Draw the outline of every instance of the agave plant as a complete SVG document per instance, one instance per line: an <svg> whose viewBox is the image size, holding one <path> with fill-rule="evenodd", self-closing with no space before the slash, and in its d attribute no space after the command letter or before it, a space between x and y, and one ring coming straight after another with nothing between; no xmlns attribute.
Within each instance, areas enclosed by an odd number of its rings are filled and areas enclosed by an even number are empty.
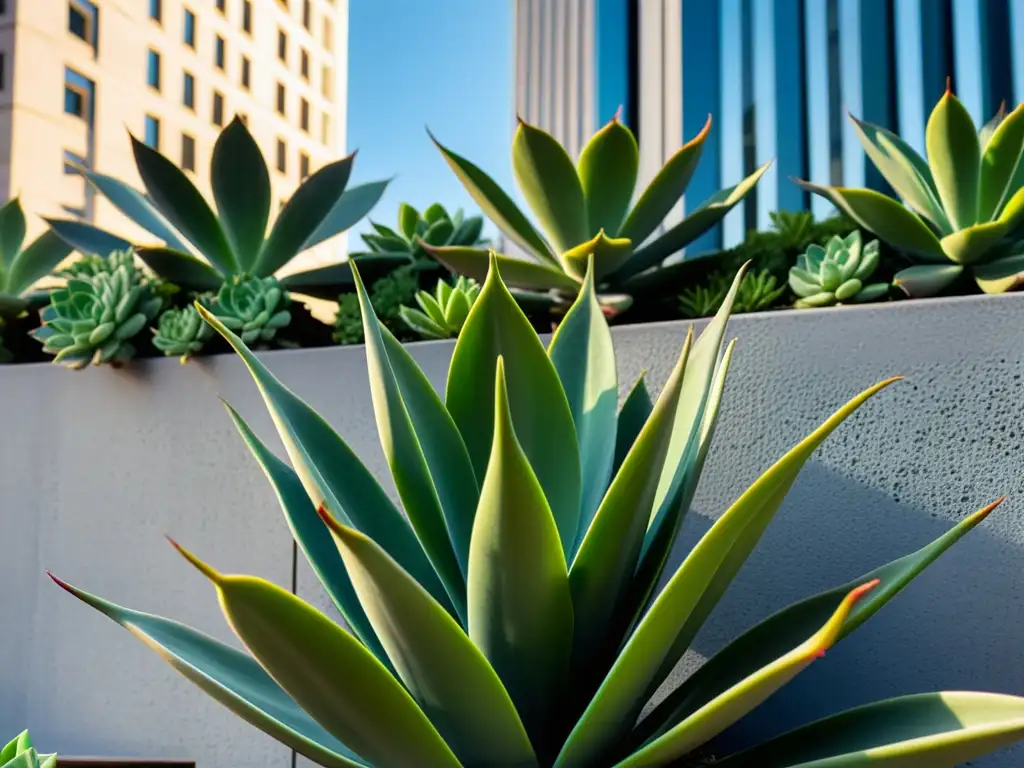
<svg viewBox="0 0 1024 768"><path fill-rule="evenodd" d="M0 768L56 768L56 755L52 754L46 755L40 755L34 748L28 731L26 730L13 739L0 750Z"/></svg>
<svg viewBox="0 0 1024 768"><path fill-rule="evenodd" d="M43 324L31 334L42 343L44 351L55 356L54 361L72 369L81 369L90 363L122 365L135 356L136 348L130 341L140 334L159 313L164 304L154 285L136 265L133 251L112 253L108 258L96 256L82 258L63 274L67 277L66 286L49 292L50 303L39 312Z"/></svg>
<svg viewBox="0 0 1024 768"><path fill-rule="evenodd" d="M47 295L45 291L33 292L29 291L35 283L50 273L72 252L72 248L49 230L23 248L28 225L19 199L14 197L0 208L0 318L17 316L35 304L44 304Z"/></svg>
<svg viewBox="0 0 1024 768"><path fill-rule="evenodd" d="M403 255L411 262L419 262L430 258L423 245L438 247L478 247L486 242L480 238L484 219L478 216L466 218L460 208L451 217L441 204L437 203L431 205L421 213L406 202L399 205L398 228L393 229L371 221L374 232L360 235L368 251L351 255L357 257L386 254Z"/></svg>
<svg viewBox="0 0 1024 768"><path fill-rule="evenodd" d="M888 295L889 285L885 283L866 284L879 265L879 243L875 239L862 246L861 232L857 230L844 238L835 235L824 247L816 244L808 247L807 251L799 256L795 266L790 269L788 281L791 289L799 297L795 304L796 308L824 307L837 304L862 303L878 300Z"/></svg>
<svg viewBox="0 0 1024 768"><path fill-rule="evenodd" d="M805 188L830 200L855 221L919 263L898 272L893 281L912 297L932 296L942 291L968 270L980 288L987 293L1002 293L1024 285L1024 251L1021 243L1024 208L1024 163L1019 162L1024 148L1024 104L1003 118L1002 112L979 131L964 106L948 88L928 119L926 134L927 161L899 137L886 129L852 118L867 155L903 203L873 190L822 186L798 181Z"/></svg>
<svg viewBox="0 0 1024 768"><path fill-rule="evenodd" d="M507 194L480 168L434 140L447 162L480 207L509 239L519 245L532 260L499 256L503 278L510 287L549 294L552 302L571 301L581 289L589 258L592 254L602 303L617 311L628 305L628 297L653 284L664 287L691 267L692 259L672 266L670 275L661 273L663 262L721 220L750 191L767 168L767 164L736 185L716 193L682 221L652 238L668 213L681 199L696 167L711 126L710 116L703 130L673 155L632 206L639 165L638 147L634 135L617 116L590 138L575 166L566 151L548 132L520 120L513 140L512 163L520 191L545 231L545 238ZM482 281L488 269L488 251L469 247L430 247L430 253L456 273Z"/></svg>
<svg viewBox="0 0 1024 768"><path fill-rule="evenodd" d="M215 211L184 172L174 162L137 139L131 138L136 166L147 192L143 193L117 179L80 166L79 173L127 217L163 244L138 248L138 255L159 277L193 292L217 291L223 283L240 276L270 277L301 253L336 236L362 219L382 196L388 181L368 183L346 190L356 154L324 166L306 179L282 208L267 232L272 204L271 182L265 159L245 124L237 116L220 134L213 150L210 179L216 207ZM333 300L342 289L351 289L351 273L344 261L281 278L286 290ZM104 254L132 246L126 239L74 220L47 220L54 232L76 249L87 254ZM403 261L397 257L374 257L364 264L365 271L389 271Z"/></svg>
<svg viewBox="0 0 1024 768"><path fill-rule="evenodd" d="M453 284L443 280L438 281L434 294L423 291L416 292L416 301L420 308L419 310L405 306L400 307L400 316L407 326L424 338L433 339L442 339L456 337L461 330L480 291L480 285L474 280L459 276Z"/></svg>
<svg viewBox="0 0 1024 768"><path fill-rule="evenodd" d="M894 380L886 380L857 395L777 462L730 506L657 590L710 447L733 347L722 342L739 279L696 343L688 334L680 358L654 404L641 378L620 409L612 337L597 300L592 261L579 296L546 349L501 280L496 257L454 348L443 402L406 349L378 322L359 277L355 279L364 322L370 387L380 438L405 514L341 438L205 308L196 307L239 353L264 398L293 466L279 459L229 405L229 414L275 490L293 534L346 622L341 626L290 592L253 576L223 574L182 547L178 550L213 583L225 615L247 652L162 617L125 608L55 579L63 588L125 627L216 700L314 762L327 766L659 766L690 757L868 619L996 506L985 507L918 551L787 608L753 627L712 658L637 724L642 709L677 663L761 537L809 456L847 417ZM1024 698L980 693L937 693L893 699L831 717L722 761L732 767L954 765L1024 736Z"/></svg>

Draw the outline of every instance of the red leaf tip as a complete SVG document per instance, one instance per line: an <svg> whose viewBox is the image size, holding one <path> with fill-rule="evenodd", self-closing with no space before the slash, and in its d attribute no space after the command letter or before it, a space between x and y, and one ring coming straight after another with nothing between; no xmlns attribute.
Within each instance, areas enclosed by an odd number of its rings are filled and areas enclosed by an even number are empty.
<svg viewBox="0 0 1024 768"><path fill-rule="evenodd" d="M72 592L72 588L69 584L53 574L52 572L47 569L45 572L50 579L58 586L70 593Z"/></svg>

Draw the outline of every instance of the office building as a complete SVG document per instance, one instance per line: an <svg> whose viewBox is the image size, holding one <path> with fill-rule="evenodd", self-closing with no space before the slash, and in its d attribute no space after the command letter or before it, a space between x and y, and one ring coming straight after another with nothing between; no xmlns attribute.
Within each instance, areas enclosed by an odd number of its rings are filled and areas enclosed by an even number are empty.
<svg viewBox="0 0 1024 768"><path fill-rule="evenodd" d="M135 227L72 170L77 163L141 187L128 138L128 131L184 168L210 201L209 174L213 145L221 129L237 114L245 120L268 161L276 209L310 172L343 154L345 146L348 0L0 0L0 201L19 195L30 218L30 235L45 227L39 216L77 218L144 243L154 238ZM305 264L333 256L323 252L305 257ZM337 250L334 240L326 249Z"/></svg>
<svg viewBox="0 0 1024 768"><path fill-rule="evenodd" d="M773 157L776 163L745 201L728 217L720 231L709 232L692 246L693 253L739 242L747 230L769 226L769 211L811 209L824 216L832 210L825 200L810 197L788 180L792 176L834 185L884 187L884 183L864 155L846 113L890 128L923 153L925 123L948 78L978 124L992 117L1004 99L1010 107L1024 99L1024 3L1020 0L514 0L516 111L553 132L576 154L588 136L623 106L624 121L638 134L641 150L641 183L646 183L676 149L699 132L710 113L714 122L701 163L682 204L669 223Z"/></svg>

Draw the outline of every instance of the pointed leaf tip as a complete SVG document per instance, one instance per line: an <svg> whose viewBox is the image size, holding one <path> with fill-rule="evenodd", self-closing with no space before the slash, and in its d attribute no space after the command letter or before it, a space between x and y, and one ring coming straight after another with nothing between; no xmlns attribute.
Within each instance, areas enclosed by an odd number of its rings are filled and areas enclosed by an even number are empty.
<svg viewBox="0 0 1024 768"><path fill-rule="evenodd" d="M168 541L186 560L211 581L215 584L220 584L223 580L223 576L211 566L207 564L177 542L171 536L166 536Z"/></svg>
<svg viewBox="0 0 1024 768"><path fill-rule="evenodd" d="M1004 502L1006 501L1007 497L1006 495L1000 497L988 505L971 514L968 519L976 522L977 523L987 518L989 514Z"/></svg>
<svg viewBox="0 0 1024 768"><path fill-rule="evenodd" d="M55 575L46 568L45 572L50 579L58 586L70 594L75 594L75 590L72 586Z"/></svg>

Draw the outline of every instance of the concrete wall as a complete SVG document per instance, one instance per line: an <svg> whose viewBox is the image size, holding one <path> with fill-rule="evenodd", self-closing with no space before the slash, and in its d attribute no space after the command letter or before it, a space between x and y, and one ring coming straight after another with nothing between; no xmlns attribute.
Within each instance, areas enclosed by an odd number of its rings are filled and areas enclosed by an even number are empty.
<svg viewBox="0 0 1024 768"><path fill-rule="evenodd" d="M1024 598L1021 425L1024 297L1011 296L767 314L734 319L730 329L740 340L712 455L675 560L758 474L853 394L881 378L900 372L909 378L872 400L831 438L809 463L767 534L682 666L698 662L748 625L801 596L840 583L929 541L967 514L1005 493L1010 500L880 613L731 734L740 742L870 699L934 689L983 689L1024 694ZM223 711L129 635L48 583L43 568L124 604L170 615L229 639L210 586L169 549L161 534L170 533L222 570L258 573L322 605L320 590L303 561L293 574L292 546L271 492L217 402L217 391L233 403L264 437L274 434L252 382L236 359L225 356L181 366L170 360L148 362L131 371L93 370L77 375L49 366L7 366L0 373L6 439L0 445L0 543L0 610L6 621L0 651L0 734L29 726L41 747L65 752L193 758L201 768L224 765L288 768L291 753ZM281 379L320 409L380 477L387 476L374 425L361 348L273 352L264 358ZM616 329L622 390L645 367L654 386L662 384L686 331L682 323ZM436 386L444 383L451 342L414 344L412 350ZM1023 763L1019 748L974 764L986 768L1006 768Z"/></svg>

